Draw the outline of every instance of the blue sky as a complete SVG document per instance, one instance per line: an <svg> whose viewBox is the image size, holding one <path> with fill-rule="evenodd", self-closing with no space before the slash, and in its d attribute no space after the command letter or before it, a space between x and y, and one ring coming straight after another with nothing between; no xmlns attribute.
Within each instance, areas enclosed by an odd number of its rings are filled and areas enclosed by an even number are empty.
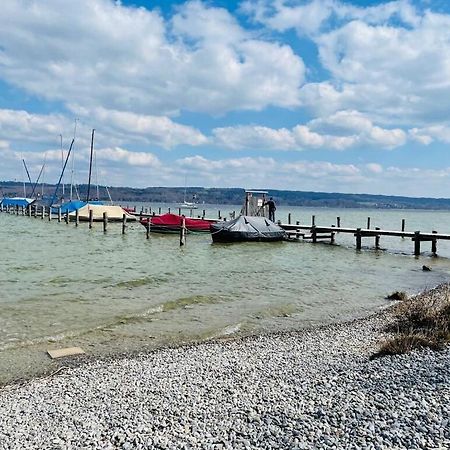
<svg viewBox="0 0 450 450"><path fill-rule="evenodd" d="M0 180L21 180L24 175L20 159L24 158L35 178L45 160L45 181L56 182L61 168L60 134L66 151L76 130L74 178L77 183L86 182L91 128L96 128L96 173L101 184L136 186L181 186L186 178L189 185L393 194L450 197L450 4L442 0L353 1L335 0L153 1L67 0L4 0L0 12L0 151Z"/></svg>

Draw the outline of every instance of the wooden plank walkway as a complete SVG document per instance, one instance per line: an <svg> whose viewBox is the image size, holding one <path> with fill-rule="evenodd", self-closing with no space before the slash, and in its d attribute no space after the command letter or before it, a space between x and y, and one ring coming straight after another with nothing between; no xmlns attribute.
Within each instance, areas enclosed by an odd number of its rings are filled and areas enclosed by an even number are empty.
<svg viewBox="0 0 450 450"><path fill-rule="evenodd" d="M366 228L358 228L340 227L332 226L328 227L312 225L288 224L278 223L282 228L286 230L290 239L310 239L314 243L320 240L329 240L334 243L336 233L342 233L353 234L356 240L356 248L361 250L362 244L362 238L367 237L375 237L375 247L379 249L380 237L383 236L409 238L414 242L414 255L419 255L421 251L421 242L431 241L431 250L435 255L437 251L437 241L442 240L450 240L450 234L444 234L433 231L424 233L419 231L409 232L411 231L387 230L383 230L379 228L372 229Z"/></svg>

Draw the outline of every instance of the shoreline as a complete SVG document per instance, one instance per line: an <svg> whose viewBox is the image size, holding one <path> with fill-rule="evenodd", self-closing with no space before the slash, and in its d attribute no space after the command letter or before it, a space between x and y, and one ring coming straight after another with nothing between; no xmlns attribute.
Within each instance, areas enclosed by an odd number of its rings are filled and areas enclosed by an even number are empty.
<svg viewBox="0 0 450 450"><path fill-rule="evenodd" d="M374 314L354 320L294 331L221 339L131 355L85 361L58 374L0 388L0 448L101 448L105 449L170 448L444 448L450 445L450 426L445 411L450 398L450 347L438 353L427 350L369 360L383 335L382 328L390 316L390 306ZM443 291L444 284L420 294Z"/></svg>
<svg viewBox="0 0 450 450"><path fill-rule="evenodd" d="M101 363L108 364L129 359L134 359L149 356L165 350L185 349L194 348L203 345L211 345L232 342L248 345L253 341L262 338L300 337L306 333L324 331L338 327L350 327L354 324L374 319L386 320L392 309L399 302L391 300L391 304L383 306L379 310L370 312L368 314L348 319L347 318L334 322L310 325L296 329L257 333L248 333L244 334L240 333L228 335L222 335L202 340L194 340L178 342L174 342L153 348L128 350L101 355L94 355L87 353L66 358L57 359L53 360L54 366L37 374L22 377L6 383L0 383L0 395L3 390L25 385L36 380L47 379L67 369L74 369L97 363ZM413 296L416 297L445 285L444 283Z"/></svg>

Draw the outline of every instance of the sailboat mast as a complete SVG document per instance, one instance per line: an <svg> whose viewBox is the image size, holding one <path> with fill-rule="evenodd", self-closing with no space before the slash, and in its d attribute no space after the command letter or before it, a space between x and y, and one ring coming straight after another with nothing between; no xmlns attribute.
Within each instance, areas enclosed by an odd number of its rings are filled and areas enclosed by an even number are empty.
<svg viewBox="0 0 450 450"><path fill-rule="evenodd" d="M72 167L71 168L71 175L70 194L70 201L72 201L73 192L74 178L74 161L75 155L74 157L74 152L72 152L72 159L71 163ZM77 117L74 122L74 133L73 142L74 142L76 137L77 123L79 119Z"/></svg>
<svg viewBox="0 0 450 450"><path fill-rule="evenodd" d="M60 136L60 142L61 156L61 160L62 164L61 168L63 168L64 164L64 159L63 142L63 137L61 133ZM62 181L62 193L63 199L65 194L64 180L63 178Z"/></svg>
<svg viewBox="0 0 450 450"><path fill-rule="evenodd" d="M24 167L25 167L26 172L28 179L30 183L31 186L32 184L32 183L30 175L26 164L24 159L22 159ZM26 197L25 183L24 186L24 197Z"/></svg>
<svg viewBox="0 0 450 450"><path fill-rule="evenodd" d="M90 157L89 173L88 182L87 195L86 202L89 202L90 196L90 187L91 183L92 167L93 157L94 141L94 137L95 129L93 129L92 132L91 140Z"/></svg>

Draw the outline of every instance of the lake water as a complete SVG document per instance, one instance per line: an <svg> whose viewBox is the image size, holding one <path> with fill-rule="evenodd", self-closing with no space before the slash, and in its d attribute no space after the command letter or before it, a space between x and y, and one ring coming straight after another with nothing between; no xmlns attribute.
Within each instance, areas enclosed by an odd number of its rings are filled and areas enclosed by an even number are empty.
<svg viewBox="0 0 450 450"><path fill-rule="evenodd" d="M186 247L179 248L179 236L154 234L146 241L144 228L138 224L130 225L126 235L121 235L121 224L109 224L106 235L99 223L91 231L84 222L80 226L2 213L0 217L0 383L8 382L51 370L55 365L45 353L50 348L80 346L90 355L106 355L227 336L296 329L365 315L387 305L386 295L396 290L414 293L447 280L450 269L450 244L438 242L438 258L430 257L430 243L423 243L423 254L418 258L413 257L413 244L410 239L381 237L382 250L373 250L373 238L363 238L363 251L356 251L353 235L337 234L336 245L303 242L212 244L210 235L188 234ZM286 221L287 213L291 212L293 221L309 224L314 213L317 225L330 226L341 216L341 226L365 227L369 215L372 227L400 230L402 217L406 219L406 230L450 232L450 213L438 211L372 210L278 207L277 218ZM208 217L216 217L218 208L223 214L239 207L205 205ZM432 266L432 272L422 272L422 264Z"/></svg>

